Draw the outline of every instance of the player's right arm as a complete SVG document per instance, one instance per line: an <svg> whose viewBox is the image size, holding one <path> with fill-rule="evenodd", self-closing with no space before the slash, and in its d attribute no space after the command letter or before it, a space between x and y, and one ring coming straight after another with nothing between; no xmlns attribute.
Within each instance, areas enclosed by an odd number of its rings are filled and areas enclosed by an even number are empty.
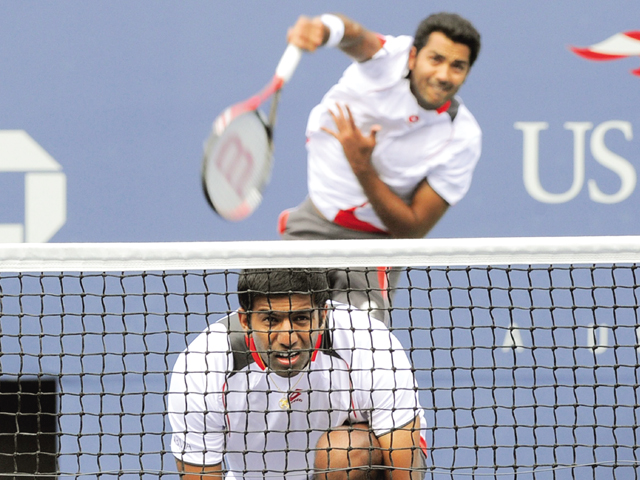
<svg viewBox="0 0 640 480"><path fill-rule="evenodd" d="M177 468L182 480L202 480L223 478L221 463L213 466L198 466L185 463L178 459L176 459Z"/></svg>
<svg viewBox="0 0 640 480"><path fill-rule="evenodd" d="M345 54L360 62L368 60L381 48L382 44L378 35L368 30L360 24L341 14L333 14L341 19L345 26L344 36L338 46ZM322 21L320 17L313 17L301 16L288 32L287 39L288 43L295 45L311 53L326 43L330 34L330 29Z"/></svg>

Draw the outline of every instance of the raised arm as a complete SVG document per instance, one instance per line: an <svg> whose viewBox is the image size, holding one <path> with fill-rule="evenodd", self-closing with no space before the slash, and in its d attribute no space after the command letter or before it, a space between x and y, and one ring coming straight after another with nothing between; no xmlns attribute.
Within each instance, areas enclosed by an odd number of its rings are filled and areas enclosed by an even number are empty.
<svg viewBox="0 0 640 480"><path fill-rule="evenodd" d="M377 34L368 30L358 23L341 14L331 14L344 22L344 34L337 46L347 55L360 62L368 60L380 49L382 44ZM311 18L306 16L301 16L293 26L288 30L287 41L309 52L313 52L318 48L326 44L330 37L331 31L331 21L323 21L321 16Z"/></svg>

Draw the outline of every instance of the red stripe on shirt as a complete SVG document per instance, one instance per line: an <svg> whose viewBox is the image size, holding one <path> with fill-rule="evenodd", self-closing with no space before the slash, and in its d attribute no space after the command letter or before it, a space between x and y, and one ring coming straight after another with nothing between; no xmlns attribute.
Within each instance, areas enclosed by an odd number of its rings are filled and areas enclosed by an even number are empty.
<svg viewBox="0 0 640 480"><path fill-rule="evenodd" d="M278 222L277 226L279 234L284 234L287 224L290 212L289 210L286 210L281 212L278 218Z"/></svg>
<svg viewBox="0 0 640 480"><path fill-rule="evenodd" d="M439 114L446 112L450 107L451 105L451 100L449 100L435 111Z"/></svg>
<svg viewBox="0 0 640 480"><path fill-rule="evenodd" d="M245 337L245 341L250 350L252 356L257 365L263 370L266 370L266 366L263 361L261 357L256 350L254 341L252 337L246 336Z"/></svg>
<svg viewBox="0 0 640 480"><path fill-rule="evenodd" d="M314 348L314 351L312 355L311 359L312 363L316 358L320 347L322 343L323 334L322 331L319 335Z"/></svg>
<svg viewBox="0 0 640 480"><path fill-rule="evenodd" d="M422 450L426 458L427 454L427 447L428 449L427 443L424 437L420 436L420 447Z"/></svg>
<svg viewBox="0 0 640 480"><path fill-rule="evenodd" d="M380 233L387 234L388 232L380 229L373 225L358 219L355 215L356 206L347 210L340 210L334 218L334 223L346 228L354 230L372 233Z"/></svg>
<svg viewBox="0 0 640 480"><path fill-rule="evenodd" d="M383 298L388 299L389 297L389 293L388 289L389 289L387 274L388 270L388 267L377 267L378 282L380 287Z"/></svg>

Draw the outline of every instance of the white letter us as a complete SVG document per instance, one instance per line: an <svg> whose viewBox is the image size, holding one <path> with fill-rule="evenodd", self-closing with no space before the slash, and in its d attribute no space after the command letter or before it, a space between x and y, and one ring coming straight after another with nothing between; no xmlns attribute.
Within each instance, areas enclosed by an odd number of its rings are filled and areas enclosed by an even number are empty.
<svg viewBox="0 0 640 480"><path fill-rule="evenodd" d="M539 132L548 128L548 122L516 122L513 127L523 131L523 179L526 190L535 199L544 203L565 203L576 197L584 185L585 169L585 158L586 132L592 128L593 124L589 122L566 122L563 128L573 131L574 142L573 169L573 181L571 187L566 192L557 194L547 192L540 183L539 168ZM603 193L598 187L596 181L591 178L588 182L589 198L595 202L608 204L621 202L630 196L635 188L637 180L636 172L631 163L624 158L610 151L606 146L604 140L605 134L610 130L615 129L620 130L628 142L633 138L632 127L629 122L615 120L602 123L595 128L591 136L590 143L591 152L596 161L613 172L620 178L621 184L620 189L614 194Z"/></svg>

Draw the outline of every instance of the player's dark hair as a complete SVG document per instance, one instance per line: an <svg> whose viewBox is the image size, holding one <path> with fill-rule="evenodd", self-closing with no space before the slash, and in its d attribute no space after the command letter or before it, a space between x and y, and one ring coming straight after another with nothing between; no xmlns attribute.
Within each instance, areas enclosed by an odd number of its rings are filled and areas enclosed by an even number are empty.
<svg viewBox="0 0 640 480"><path fill-rule="evenodd" d="M237 292L240 306L246 311L252 310L254 299L258 297L279 297L297 294L310 295L313 307L324 307L329 299L329 286L326 272L316 269L288 268L290 269L247 269L242 271L238 279Z"/></svg>
<svg viewBox="0 0 640 480"><path fill-rule="evenodd" d="M467 20L455 13L442 12L431 15L422 21L418 27L414 36L414 45L418 51L425 46L431 33L436 32L441 32L454 42L464 44L470 48L469 66L473 65L479 53L481 42L479 33L471 23Z"/></svg>

